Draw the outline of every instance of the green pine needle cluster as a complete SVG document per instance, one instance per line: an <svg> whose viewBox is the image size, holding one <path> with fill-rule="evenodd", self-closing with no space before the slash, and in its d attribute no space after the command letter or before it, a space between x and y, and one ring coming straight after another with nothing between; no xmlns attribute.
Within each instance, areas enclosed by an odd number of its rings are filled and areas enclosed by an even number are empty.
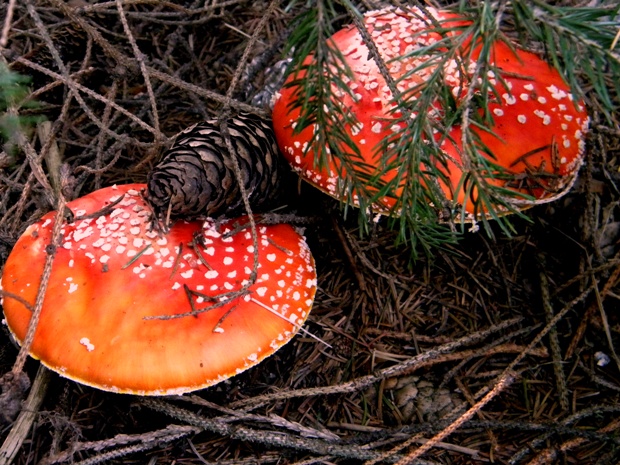
<svg viewBox="0 0 620 465"><path fill-rule="evenodd" d="M353 196L356 195L365 200L372 194L367 190L369 179L348 176L344 173L364 170L365 166L358 149L345 130L345 126L356 124L356 119L335 95L338 91L351 94L351 90L345 82L345 78L352 78L353 74L339 50L329 39L336 32L332 26L337 13L334 3L319 1L316 6L300 16L297 27L289 39L290 46L294 48L293 59L290 66L295 77L290 84L304 89L295 95L294 105L302 108L301 116L297 123L296 131L302 131L309 127L315 128L312 143L308 145L308 151L314 147L323 147L327 149L314 151L318 154L315 160L316 167L323 168L330 164L329 156L333 153L340 161L338 175L342 181L339 190L348 203L353 203ZM317 59L308 64L303 61L311 53Z"/></svg>
<svg viewBox="0 0 620 465"><path fill-rule="evenodd" d="M620 56L617 50L620 6L582 7L558 7L536 0L459 2L450 8L467 21L458 34L448 34L449 30L440 24L434 25L442 37L438 42L414 51L411 56L425 56L426 62L408 73L415 74L426 68L434 70L425 82L405 92L399 92L388 76L387 83L402 116L397 122L402 129L380 147L377 156L381 161L377 170L367 175L356 174L355 167L366 168L358 171L370 173L344 128L357 121L333 94L337 92L352 93L346 83L351 74L341 53L328 38L343 24L343 18L360 25L362 14L347 0L313 0L300 16L289 40L289 52L293 59L290 72L298 77L290 84L302 86L294 105L301 108L301 121L298 130L315 125L314 139L307 149L319 155L314 163L320 167L327 165L331 156L339 161L340 190L346 202L359 204L360 224L366 228L374 214L372 207L384 197L393 197L396 189L403 188L393 209L392 225L399 230L399 239L412 245L414 255L420 250L431 254L433 249L453 243L467 228L465 211L446 198L439 186L444 177L445 156L440 148L442 140L449 137L449 128L458 123L463 130L463 174L459 185L477 212L488 212L480 217L484 228L492 235L489 220L495 220L507 235L515 232L506 213L519 213L514 201L530 199L527 195L491 182L498 179L510 181L510 174L495 163L473 129L487 131L492 125L492 115L486 109L490 101L500 98L486 76L500 76L490 61L492 44L498 41L525 46L533 45L544 51L549 61L562 73L578 98L584 97L584 88L591 88L604 113L609 117L619 104L617 100L620 93ZM458 104L444 82L442 72L447 62L469 58L460 56L467 49L466 40L481 44L481 50L472 76L463 75L468 85L464 101ZM385 183L379 178L388 171L396 173L392 181ZM434 106L443 109L442 114L427 111ZM411 2L410 6L425 8L420 2ZM312 53L313 61L303 61ZM469 194L476 191L475 201Z"/></svg>
<svg viewBox="0 0 620 465"><path fill-rule="evenodd" d="M16 109L29 109L36 108L37 102L28 99L30 92L28 86L30 79L10 70L2 63L0 63L0 139L3 141L5 150L10 153L15 148L14 135L19 129L23 131L33 126L42 119L39 116L19 114Z"/></svg>
<svg viewBox="0 0 620 465"><path fill-rule="evenodd" d="M606 117L618 109L620 90L620 6L615 0L606 5L595 7L557 7L538 0L509 1L510 8L507 12L520 35L520 42L525 43L535 41L543 46L549 61L562 72L576 96L583 97L583 88L591 85Z"/></svg>

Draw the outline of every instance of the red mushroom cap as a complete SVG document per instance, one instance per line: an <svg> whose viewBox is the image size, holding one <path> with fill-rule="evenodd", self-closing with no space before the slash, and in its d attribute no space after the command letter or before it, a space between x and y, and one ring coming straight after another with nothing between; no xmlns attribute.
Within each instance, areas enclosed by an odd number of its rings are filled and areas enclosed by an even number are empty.
<svg viewBox="0 0 620 465"><path fill-rule="evenodd" d="M494 178L491 182L536 197L538 202L553 199L572 185L581 163L588 118L582 102L574 103L569 87L558 72L535 54L513 49L503 42L496 42L491 49L491 63L501 70L501 76L489 76L494 92L502 98L490 106L494 121L487 131L472 126L473 132L493 155L482 154L523 182L505 183ZM348 134L359 150L372 175L378 164L383 147L403 128L402 116L388 86L356 27L350 26L335 33L331 41L340 51L354 75L353 79L343 78L353 95L331 85L334 97L357 118L357 125L345 125ZM452 36L461 33L456 26L467 25L452 13L427 8L434 18L426 20L423 12L416 8L406 10L390 8L366 13L364 23L398 88L405 99L415 99L419 92L416 87L425 82L439 65L429 63L415 74L407 75L411 70L417 69L429 59L430 55L410 55L413 51L435 44L442 38L433 25L436 21ZM303 70L289 78L275 100L273 115L274 128L281 151L300 176L335 198L340 198L337 159L323 148L312 147L314 126L295 131L301 109L295 103L303 93L303 86L296 84L306 76ZM439 180L446 197L462 204L469 213L474 213L474 202L466 201L460 181L463 173L461 162L461 126L457 124L449 128L448 134L452 141L443 142L442 148L446 154L447 165L437 167L449 180L449 184ZM470 77L481 47L473 46L465 40L460 54L469 57L460 64L453 60L444 65L443 78L459 106L463 102L467 89L463 74ZM374 208L385 213L393 206L401 192L399 188ZM331 165L318 170L316 161L320 155L328 159ZM382 181L388 182L394 178L396 170L383 173ZM436 101L428 112L444 113ZM306 65L314 59L309 56Z"/></svg>
<svg viewBox="0 0 620 465"><path fill-rule="evenodd" d="M491 83L501 100L489 103L487 110L493 114L493 125L489 131L472 128L482 145L494 154L494 161L515 178L507 183L498 179L486 180L500 186L504 186L534 197L533 201L515 198L510 201L516 206L528 206L554 200L566 193L576 179L578 171L582 163L589 120L582 102L574 102L570 89L556 69L533 53L511 49L505 42L497 42L493 47L491 59L501 74L501 80L490 76ZM465 201L463 190L454 195L462 175L461 156L462 127L455 124L449 133L457 145L447 140L441 147L447 155L448 170L451 186L443 186L451 198L467 206L467 211L473 212L474 203Z"/></svg>
<svg viewBox="0 0 620 465"><path fill-rule="evenodd" d="M51 369L75 381L109 391L147 395L177 394L210 386L256 365L291 339L309 315L316 287L316 275L312 257L303 237L291 225L257 226L259 263L256 282L245 292L233 294L247 284L252 272L254 245L246 217L235 220L175 223L168 234L161 236L149 229L149 211L140 194L145 185L135 184L102 189L67 204L76 216L75 221L62 226L62 242L57 249L40 319L30 353ZM47 246L51 239L54 213L50 213L28 228L17 242L5 266L2 278L4 312L8 326L20 342L25 336L31 313L14 295L33 305L40 282ZM162 319L156 317L184 315L193 309L209 309L194 316ZM119 200L106 215L86 217Z"/></svg>

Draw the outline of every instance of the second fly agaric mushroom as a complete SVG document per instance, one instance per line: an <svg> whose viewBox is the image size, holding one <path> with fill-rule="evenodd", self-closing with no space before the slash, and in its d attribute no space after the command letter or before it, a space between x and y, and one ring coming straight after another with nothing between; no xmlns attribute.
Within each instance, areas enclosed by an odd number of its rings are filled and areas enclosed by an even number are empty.
<svg viewBox="0 0 620 465"><path fill-rule="evenodd" d="M556 198L570 188L576 177L583 156L588 119L582 102L574 102L569 87L557 71L536 55L498 41L491 47L490 60L499 74L487 76L491 85L489 111L493 118L493 124L486 128L472 127L481 154L501 167L511 180L507 182L486 177L489 182L535 197L534 201L515 200L521 204L545 202ZM354 124L342 123L366 165L365 175L372 175L380 162L386 163L383 150L403 129L403 116L390 89L357 28L350 25L333 35L330 42L340 51L352 73L352 77L342 76L349 92L332 83L332 94L342 108L348 110L357 120ZM451 13L430 8L386 9L365 13L364 23L404 100L415 100L419 94L419 89L437 70L437 61L430 61L433 56L413 53L429 49L443 38L435 26L440 23L445 35L455 37L462 32L456 27L468 24ZM296 128L301 111L299 104L305 97L303 85L305 70L291 76L275 99L273 114L274 128L281 151L300 176L330 195L339 198L340 194L337 159L322 147L313 146L314 127ZM469 220L486 212L476 211L475 189L467 199L461 182L465 168L462 155L462 129L459 123L449 128L444 142L437 138L445 155L444 166L437 161L437 169L445 175L437 180L447 199L462 205L469 214ZM457 108L463 104L474 76L475 62L480 54L480 45L464 40L460 53L461 63L451 59L442 65L443 84L454 97ZM403 189L398 188L374 207L380 212L390 213ZM317 166L317 160L322 154L331 164L321 170ZM444 113L436 101L428 110L430 115ZM381 180L387 182L395 177L395 169L383 174ZM311 63L314 58L310 55L305 64Z"/></svg>
<svg viewBox="0 0 620 465"><path fill-rule="evenodd" d="M150 212L140 194L144 184L107 187L67 204L75 216L74 221L63 225L41 314L30 353L51 369L70 379L108 391L149 395L177 394L210 386L253 366L276 351L295 335L310 312L316 287L316 275L312 257L303 237L291 225L257 226L258 267L255 282L251 283L255 246L245 218L215 222L176 222L165 236L149 230ZM39 286L54 221L53 212L28 228L17 242L5 266L2 278L3 301L6 323L19 342L24 339ZM182 316L194 310L205 310L193 316Z"/></svg>

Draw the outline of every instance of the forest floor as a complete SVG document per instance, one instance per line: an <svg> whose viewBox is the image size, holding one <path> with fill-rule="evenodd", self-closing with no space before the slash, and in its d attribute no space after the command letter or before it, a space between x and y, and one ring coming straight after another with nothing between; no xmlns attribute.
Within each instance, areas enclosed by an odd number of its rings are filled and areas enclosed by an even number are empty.
<svg viewBox="0 0 620 465"><path fill-rule="evenodd" d="M177 464L393 463L446 464L611 464L620 462L620 312L620 132L618 123L604 120L594 105L585 163L575 187L563 199L527 210L526 218L514 218L511 238L492 224L493 238L484 232L467 233L457 242L413 261L407 244L396 244L396 235L383 220L361 235L354 210L344 215L338 203L303 183L286 193L288 210L313 220L304 230L318 269L318 291L305 329L325 342L301 334L265 362L219 385L181 397L149 398L108 393L50 374L42 403L14 456L14 464L96 463ZM46 115L69 180L68 200L107 185L141 181L177 132L199 120L216 116L250 39L268 6L267 2L238 0L175 3L122 0L92 4L82 1L17 2L4 55L13 69L32 77L31 87L40 106L25 113ZM4 152L0 158L0 266L26 226L53 208L33 166L49 173L50 163ZM278 60L293 14L278 7L250 51L255 73L242 75L232 103L247 102L261 89L266 67ZM11 371L17 352L5 330L0 360L4 373ZM43 31L48 33L68 71L62 73L45 45ZM29 135L38 154L49 137ZM30 358L25 371L34 379L39 363ZM10 420L2 431L3 440L15 427ZM118 17L122 8L131 37ZM71 86L78 97L68 98ZM0 459L8 455L5 442ZM3 18L9 6L0 6Z"/></svg>

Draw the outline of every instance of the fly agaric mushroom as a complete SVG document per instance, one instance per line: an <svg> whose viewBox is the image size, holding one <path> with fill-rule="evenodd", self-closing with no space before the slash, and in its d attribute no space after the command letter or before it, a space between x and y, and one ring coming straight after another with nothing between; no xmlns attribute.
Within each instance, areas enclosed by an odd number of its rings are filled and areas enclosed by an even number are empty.
<svg viewBox="0 0 620 465"><path fill-rule="evenodd" d="M503 180L486 176L487 182L532 196L536 200L510 199L516 205L543 203L557 198L571 187L581 164L589 120L581 102L574 102L569 87L558 72L538 56L498 41L491 46L490 63L499 72L499 76L489 75L489 112L494 120L489 128L470 127L475 139L479 138L479 153L503 169ZM340 107L355 117L354 123L341 122L363 160L354 167L367 177L375 175L379 163L386 163L385 148L403 128L403 116L391 91L357 28L350 26L335 33L330 41L341 53L353 77L341 76L350 93L333 83L331 92ZM467 23L452 13L431 8L389 9L367 12L363 22L403 99L413 101L439 66L433 56L422 53L436 45L444 36L456 37ZM340 199L338 160L326 148L313 145L314 125L295 130L301 113L299 102L305 99L303 84L306 71L302 70L289 77L275 100L273 111L274 130L282 153L301 177L333 197ZM465 168L462 157L462 128L460 122L447 129L447 137L436 134L446 159L436 163L436 169L444 175L436 179L446 198L463 205L470 221L487 212L477 210L476 202L465 198L462 179ZM481 45L463 39L458 53L462 60L450 60L442 64L443 85L452 93L457 108L463 104L474 76L475 63L480 55ZM403 189L399 187L373 207L376 211L393 214L396 201ZM436 102L427 109L432 120L446 111ZM387 183L395 178L396 169L381 174L381 181ZM319 156L329 162L325 168L317 168ZM315 59L310 55L304 63L308 65ZM438 31L436 24L443 28L443 37ZM344 153L351 151L341 144ZM475 201L475 188L470 195ZM428 11L433 18L425 18Z"/></svg>
<svg viewBox="0 0 620 465"><path fill-rule="evenodd" d="M51 369L70 379L108 391L146 395L178 394L210 386L252 367L273 353L292 338L308 316L314 298L316 279L313 259L303 237L291 225L257 226L258 264L255 282L250 282L253 273L254 245L246 217L235 220L176 222L165 236L149 230L149 210L139 193L146 185L133 184L105 188L67 204L75 215L74 221L62 226L62 241L57 248L40 318L30 353ZM6 263L2 278L4 312L7 324L19 342L24 339L39 285L47 248L51 241L54 213L50 213L28 228L17 242ZM205 310L190 316L183 316L193 310Z"/></svg>

